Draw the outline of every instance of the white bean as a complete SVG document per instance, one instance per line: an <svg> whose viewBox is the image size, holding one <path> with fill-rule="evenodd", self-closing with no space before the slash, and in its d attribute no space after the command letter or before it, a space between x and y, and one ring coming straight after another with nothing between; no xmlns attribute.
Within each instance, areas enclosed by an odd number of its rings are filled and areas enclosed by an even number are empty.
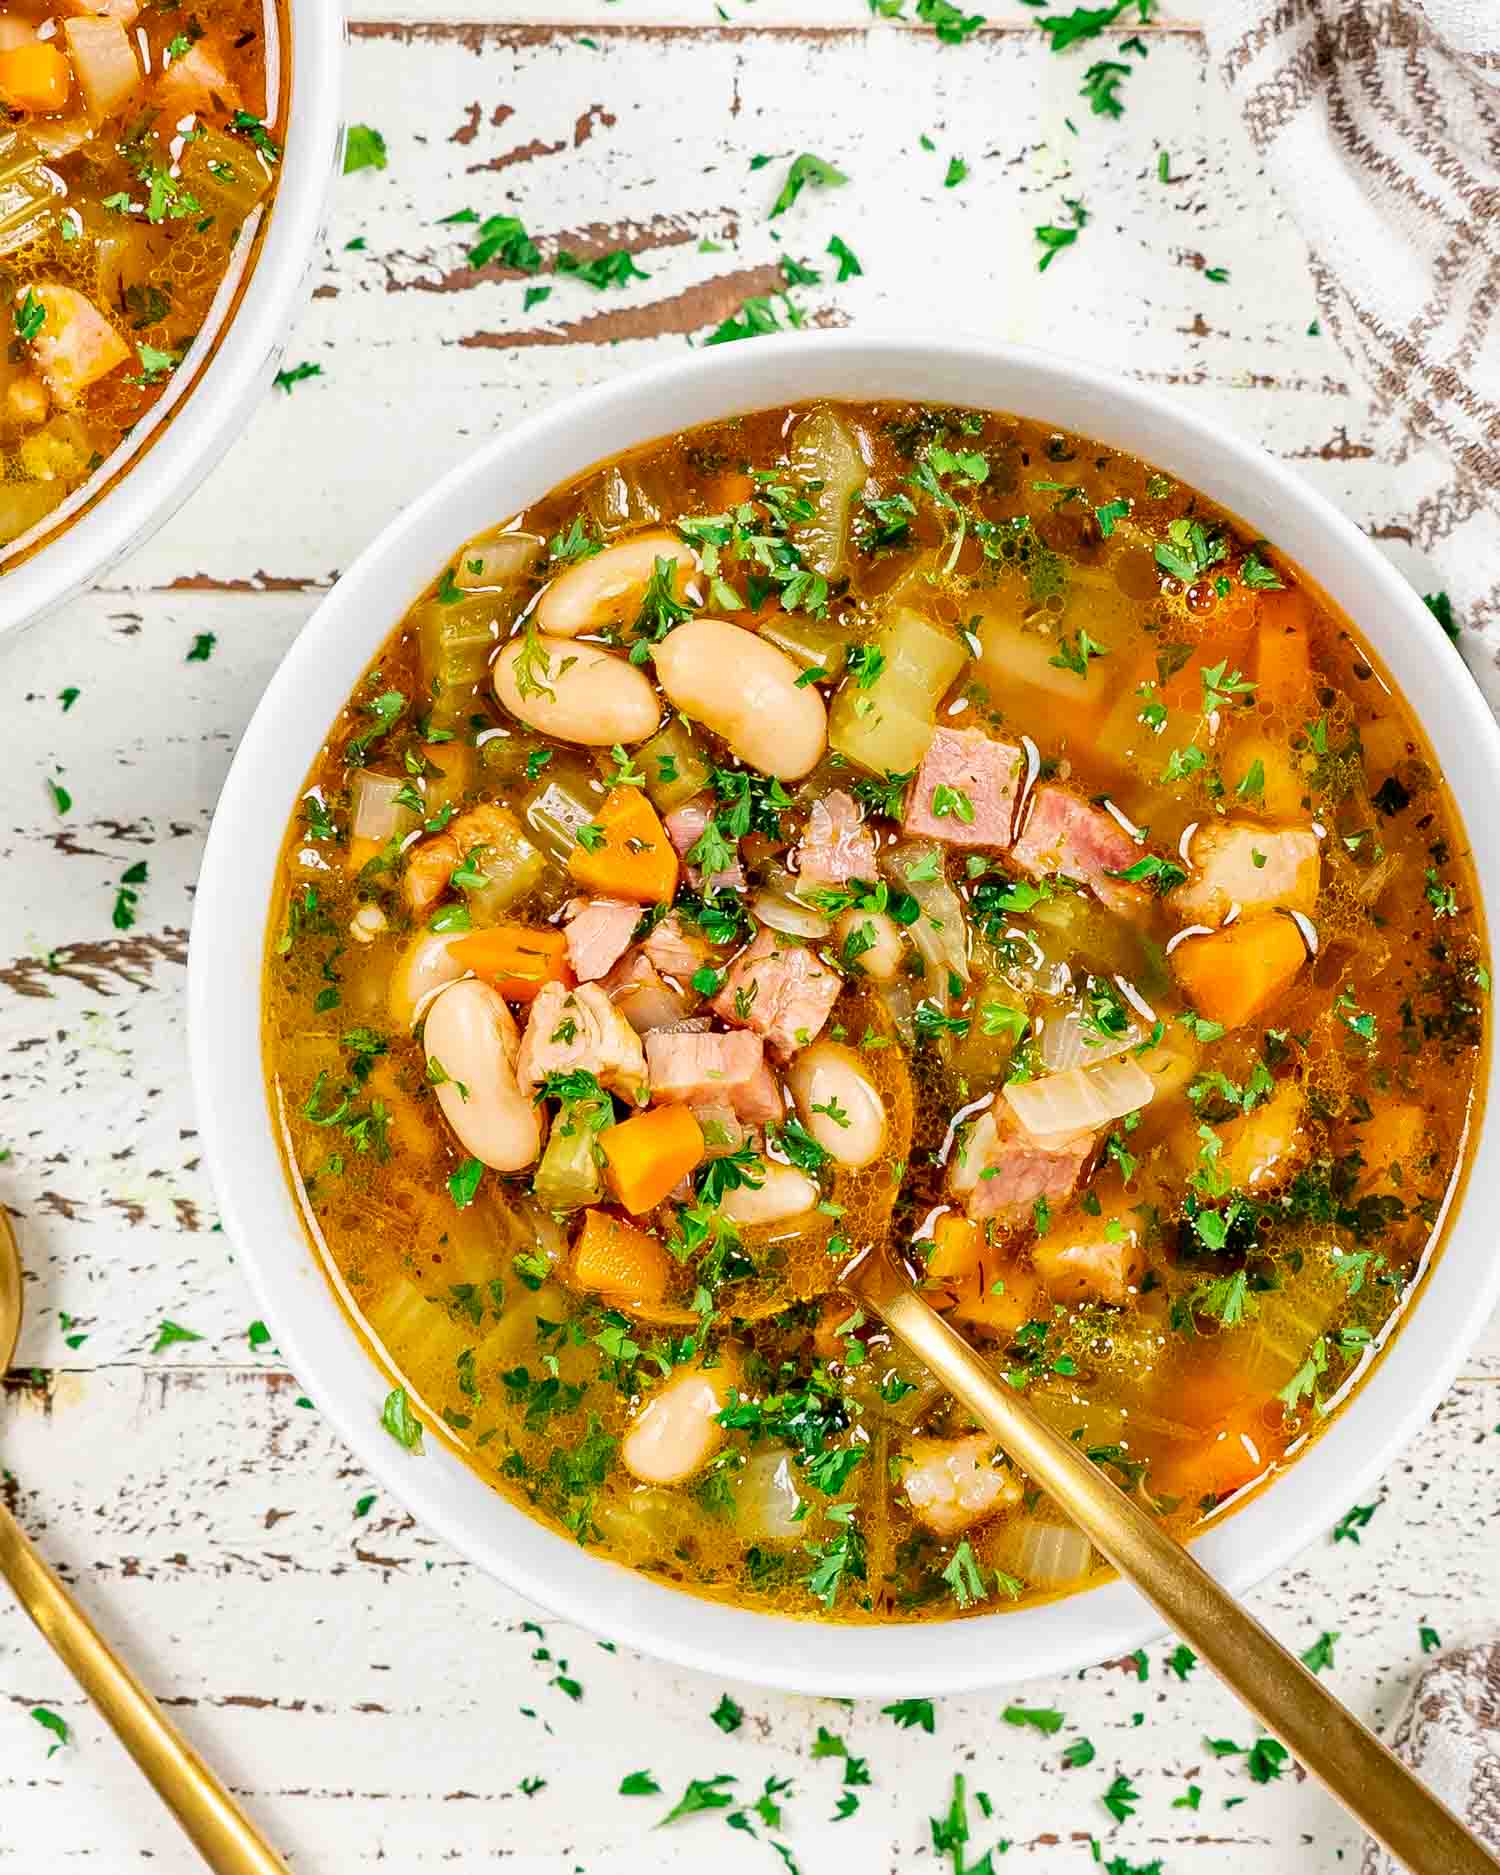
<svg viewBox="0 0 1500 1875"><path fill-rule="evenodd" d="M543 591L537 603L536 620L540 631L570 640L581 633L634 625L658 559L675 561L674 594L680 600L697 564L687 544L669 532L659 530L622 541L560 573Z"/></svg>
<svg viewBox="0 0 1500 1875"><path fill-rule="evenodd" d="M392 1028L402 1032L414 1027L426 1003L437 990L465 975L464 966L452 957L451 948L456 935L422 931L405 946L392 968L387 989L387 1007Z"/></svg>
<svg viewBox="0 0 1500 1875"><path fill-rule="evenodd" d="M737 1367L723 1360L713 1368L691 1368L678 1373L652 1394L634 1418L621 1443L621 1458L632 1475L645 1484L670 1485L686 1481L703 1467L722 1443L723 1431L717 1420L737 1376Z"/></svg>
<svg viewBox="0 0 1500 1875"><path fill-rule="evenodd" d="M819 1187L810 1177L794 1167L773 1161L765 1161L762 1183L756 1190L742 1185L726 1193L721 1202L721 1213L737 1225L748 1226L778 1223L812 1209L819 1199Z"/></svg>
<svg viewBox="0 0 1500 1875"><path fill-rule="evenodd" d="M796 687L800 671L791 658L749 630L714 618L696 618L677 627L656 647L654 659L658 682L673 706L719 735L746 764L785 781L799 779L815 767L827 745L827 712L815 686Z"/></svg>
<svg viewBox="0 0 1500 1875"><path fill-rule="evenodd" d="M852 958L855 969L862 970L875 981L888 981L897 976L903 964L904 945L900 927L885 913L850 908L840 916L834 927L834 939L841 952L851 933L861 932L857 943L866 943L870 936L874 940Z"/></svg>
<svg viewBox="0 0 1500 1875"><path fill-rule="evenodd" d="M562 741L601 747L641 742L654 732L661 718L661 705L647 676L623 657L589 644L577 644L566 638L534 634L510 641L494 665L494 689L501 705L527 726Z"/></svg>
<svg viewBox="0 0 1500 1875"><path fill-rule="evenodd" d="M852 1168L864 1167L878 1157L886 1137L886 1117L883 1099L854 1051L836 1042L819 1042L800 1051L786 1073L786 1083L805 1127L819 1144L840 1164Z"/></svg>
<svg viewBox="0 0 1500 1875"><path fill-rule="evenodd" d="M514 1070L520 1039L513 1017L498 991L472 977L443 987L428 1007L422 1042L427 1059L438 1064L445 1077L434 1090L448 1123L464 1149L487 1166L502 1172L515 1172L535 1162L542 1144L542 1110L520 1091Z"/></svg>

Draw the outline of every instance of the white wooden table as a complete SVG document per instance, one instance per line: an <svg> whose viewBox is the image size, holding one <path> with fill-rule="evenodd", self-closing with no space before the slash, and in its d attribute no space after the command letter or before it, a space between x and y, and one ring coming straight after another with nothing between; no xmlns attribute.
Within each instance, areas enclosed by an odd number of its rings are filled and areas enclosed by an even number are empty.
<svg viewBox="0 0 1500 1875"><path fill-rule="evenodd" d="M527 1875L782 1867L770 1845L705 1814L652 1833L689 1778L733 1773L747 1802L771 1775L792 1780L779 1833L803 1874L936 1867L927 1818L944 1812L956 1769L993 1801L969 1854L1011 1840L1003 1871L1093 1867L1087 1847L1171 1874L1317 1875L1358 1865L1355 1833L1300 1776L1262 1787L1202 1740L1254 1736L1232 1700L1206 1681L1118 1662L1013 1695L1068 1718L1055 1738L1001 1722L1007 1695L939 1701L932 1736L878 1712L724 1686L628 1656L548 1621L411 1524L360 1472L271 1352L249 1346L250 1307L199 1162L182 1027L183 961L201 843L234 744L270 672L334 575L404 501L493 430L554 397L682 345L776 282L781 253L819 266L835 232L859 253L864 277L795 293L809 321L965 326L1113 362L1287 457L1423 580L1404 538L1401 474L1362 441L1363 407L1322 339L1297 235L1264 186L1189 26L1148 30L1118 124L1092 117L1076 89L1092 50L1054 58L1016 0L995 0L992 27L960 47L854 11L855 0L726 0L558 0L527 24L492 0L442 0L442 23L369 8L351 31L349 115L386 133L391 165L345 179L290 360L320 363L324 375L270 398L227 461L170 526L95 592L0 652L5 741L0 1194L16 1216L28 1269L28 1317L0 1431L6 1492L47 1553L277 1840L308 1875L508 1868ZM1259 1612L1297 1648L1338 1629L1334 1683L1367 1716L1389 1716L1419 1663L1419 1622L1452 1644L1482 1633L1500 1603L1500 1335L1495 1324L1432 1423L1387 1477L1360 1543L1321 1541L1254 1597ZM189 1871L197 1864L27 1623L0 1607L0 1870ZM463 233L436 220L463 207L519 214L534 233L588 255L627 245L651 277L603 295L566 279L528 314L519 278L465 269ZM803 149L835 161L851 178L766 221L787 160ZM832 1822L844 1762L810 1754L820 1724L869 1761L857 1815ZM1061 219L1066 196L1090 211L1079 242L1039 275L1033 226ZM141 858L150 869L133 931L110 926L116 883ZM1099 1799L1118 1772L1142 1793L1137 1814L1117 1825ZM74 1742L51 1758L35 1705L63 1714ZM709 1721L726 1689L747 1713L732 1736ZM617 1796L623 1775L651 1770L664 1797ZM152 1355L164 1318L202 1337ZM1064 1769L1063 1746L1085 1734L1094 1763ZM49 776L74 798L65 818L48 801ZM216 639L208 662L184 661L200 633ZM950 155L969 163L964 183L942 186Z"/></svg>

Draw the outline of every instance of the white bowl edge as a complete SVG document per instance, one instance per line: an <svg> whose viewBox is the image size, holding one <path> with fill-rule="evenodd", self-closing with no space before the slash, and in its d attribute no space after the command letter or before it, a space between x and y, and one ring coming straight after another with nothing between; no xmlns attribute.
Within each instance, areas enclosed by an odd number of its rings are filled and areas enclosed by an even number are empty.
<svg viewBox="0 0 1500 1875"><path fill-rule="evenodd" d="M1486 814L1500 776L1500 732L1467 671L1409 586L1346 518L1278 462L1152 392L1079 362L980 339L863 331L790 336L687 355L575 396L503 433L418 498L348 569L285 657L242 739L217 809L200 876L192 930L188 991L191 1060L204 1148L227 1230L278 1343L319 1409L390 1492L462 1554L554 1613L678 1665L804 1693L888 1697L958 1692L1078 1667L1127 1652L1160 1632L1162 1621L1134 1591L1118 1581L1053 1603L956 1622L856 1626L768 1617L671 1589L575 1546L503 1499L434 1438L423 1459L408 1458L378 1425L387 1380L360 1346L305 1241L270 1129L261 1070L259 989L264 937L284 827L326 732L378 644L462 540L619 450L729 414L818 397L976 405L1040 419L1139 455L1182 478L1269 536L1360 625L1426 728L1464 821L1486 905L1500 905L1500 830ZM1478 1206L1465 1203L1405 1325L1354 1399L1295 1466L1194 1545L1199 1560L1234 1590L1244 1590L1301 1548L1362 1493L1436 1406L1500 1295L1500 1267ZM1468 1171L1471 1193L1500 1188L1500 1111L1492 1052L1485 1121Z"/></svg>
<svg viewBox="0 0 1500 1875"><path fill-rule="evenodd" d="M194 492L246 426L279 361L282 347L307 295L316 248L339 162L344 19L339 0L291 0L288 49L291 71L286 138L272 207L247 281L213 355L139 460L125 465L114 483L58 535L11 570L0 573L0 633L31 625L71 598L145 540Z"/></svg>

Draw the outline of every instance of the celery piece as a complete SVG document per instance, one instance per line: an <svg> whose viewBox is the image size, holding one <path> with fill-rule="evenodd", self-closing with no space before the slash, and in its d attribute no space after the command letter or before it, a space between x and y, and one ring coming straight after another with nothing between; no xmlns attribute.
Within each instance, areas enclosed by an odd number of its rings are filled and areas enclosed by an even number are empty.
<svg viewBox="0 0 1500 1875"><path fill-rule="evenodd" d="M788 452L790 468L814 511L812 518L792 529L792 538L808 565L826 578L833 579L847 571L853 502L867 475L855 436L841 417L825 406L804 417L792 431Z"/></svg>
<svg viewBox="0 0 1500 1875"><path fill-rule="evenodd" d="M662 729L640 746L633 756L633 765L644 774L646 795L661 814L669 814L705 789L710 780L710 764L698 745L691 730L679 717L672 716Z"/></svg>

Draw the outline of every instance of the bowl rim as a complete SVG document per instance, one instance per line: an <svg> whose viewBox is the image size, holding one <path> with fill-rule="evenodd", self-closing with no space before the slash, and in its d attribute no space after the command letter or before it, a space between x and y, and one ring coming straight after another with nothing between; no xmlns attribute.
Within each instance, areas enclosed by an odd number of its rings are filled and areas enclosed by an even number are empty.
<svg viewBox="0 0 1500 1875"><path fill-rule="evenodd" d="M338 0L287 0L288 21L281 55L290 61L286 133L275 194L240 296L211 355L139 459L126 463L106 489L45 545L0 576L0 634L31 624L64 603L151 535L198 487L246 426L307 296L313 261L342 148L341 101L345 21Z"/></svg>
<svg viewBox="0 0 1500 1875"><path fill-rule="evenodd" d="M874 1625L809 1622L740 1609L661 1584L579 1547L503 1499L437 1440L414 1462L378 1426L379 1403L390 1383L350 1326L303 1232L282 1173L260 1067L260 970L282 834L316 751L378 643L464 537L623 448L732 413L822 397L965 403L1034 416L1142 455L1260 527L1363 627L1440 756L1472 853L1483 905L1500 904L1500 825L1491 832L1481 810L1500 782L1500 730L1467 671L1415 593L1354 524L1280 462L1166 395L1077 360L983 338L861 328L692 352L589 388L502 432L404 508L342 575L287 652L240 742L209 833L194 911L188 982L189 1045L204 1151L227 1231L281 1350L341 1437L399 1502L471 1561L551 1612L676 1665L801 1693L894 1698L971 1691L1124 1655L1162 1632L1162 1619L1119 1580L1053 1601L951 1622ZM1243 1592L1332 1524L1340 1503L1353 1504L1435 1407L1500 1296L1500 1270L1477 1206L1458 1204L1441 1255L1416 1290L1422 1304L1312 1450L1194 1544L1196 1557L1232 1590ZM1469 1151L1468 1185L1482 1191L1500 1183L1500 1070L1492 1047L1480 1079L1485 1113ZM495 482L512 497L487 506Z"/></svg>

